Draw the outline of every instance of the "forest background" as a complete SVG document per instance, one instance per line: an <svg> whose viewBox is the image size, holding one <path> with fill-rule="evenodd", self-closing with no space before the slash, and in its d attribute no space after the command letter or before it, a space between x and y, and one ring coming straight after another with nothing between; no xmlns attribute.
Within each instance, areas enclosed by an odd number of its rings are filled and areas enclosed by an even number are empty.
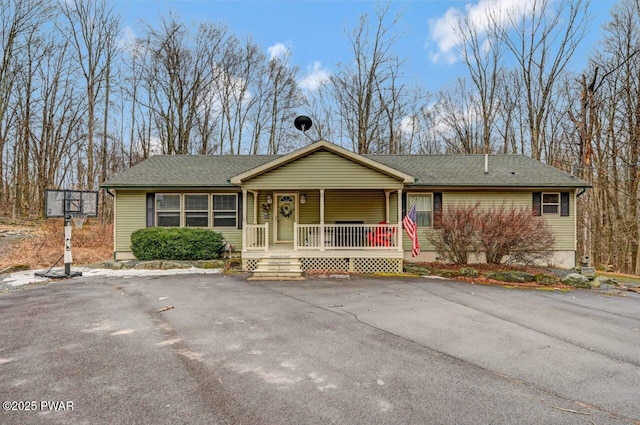
<svg viewBox="0 0 640 425"><path fill-rule="evenodd" d="M287 54L273 55L247 37L239 37L223 24L208 21L186 22L170 13L154 24L146 23L135 39L123 38L122 19L106 0L0 0L0 216L31 219L43 216L45 188L98 189L99 183L155 154L282 154L322 138L363 154L525 154L587 180L594 186L578 198L579 253L590 256L595 266L612 266L622 272L640 274L640 191L640 0L620 0L613 5L596 51L581 72L570 71L568 65L590 28L590 3L585 0L531 0L526 16L508 8L485 12L481 28L476 20L463 17L456 22L458 53L468 73L435 92L426 90L406 74L406 59L397 55L394 47L402 37L402 16L391 13L388 4L379 3L343 33L351 48L352 60L335 65L337 70L313 91L305 89L299 68L292 65ZM313 117L314 125L305 135L295 130L292 119L301 113ZM101 192L100 214L104 224L112 220L112 199Z"/></svg>

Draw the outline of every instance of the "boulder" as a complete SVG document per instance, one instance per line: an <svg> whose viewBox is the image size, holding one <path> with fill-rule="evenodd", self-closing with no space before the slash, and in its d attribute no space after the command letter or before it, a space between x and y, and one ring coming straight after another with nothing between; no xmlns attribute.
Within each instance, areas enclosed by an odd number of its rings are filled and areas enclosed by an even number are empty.
<svg viewBox="0 0 640 425"><path fill-rule="evenodd" d="M465 277L470 278L474 278L478 277L479 274L477 270L473 268L467 267L461 267L459 271L459 275Z"/></svg>
<svg viewBox="0 0 640 425"><path fill-rule="evenodd" d="M170 261L163 261L160 266L160 269L164 270L177 269L187 269L192 267L191 263L186 262Z"/></svg>
<svg viewBox="0 0 640 425"><path fill-rule="evenodd" d="M133 268L138 270L142 269L147 270L156 270L160 269L162 265L162 261L157 261L153 260L155 261L147 261L141 262L135 265Z"/></svg>
<svg viewBox="0 0 640 425"><path fill-rule="evenodd" d="M532 282L535 280L535 276L531 274L523 272L515 271L496 271L494 272L487 272L485 275L487 278L505 282L512 282L517 283Z"/></svg>
<svg viewBox="0 0 640 425"><path fill-rule="evenodd" d="M543 273L537 273L534 278L536 282L537 283L541 285L547 286L551 286L556 284L557 282L558 284L558 279L556 276Z"/></svg>
<svg viewBox="0 0 640 425"><path fill-rule="evenodd" d="M570 273L562 279L562 282L567 285L576 287L581 288L585 288L589 289L590 287L589 283L589 279L583 275L579 273Z"/></svg>
<svg viewBox="0 0 640 425"><path fill-rule="evenodd" d="M222 260L201 260L193 262L193 267L204 269L216 269L220 268L220 269L225 267L225 262Z"/></svg>
<svg viewBox="0 0 640 425"><path fill-rule="evenodd" d="M411 264L405 264L404 269L405 272L423 276L427 275L427 276L432 274L432 272L427 268L422 266Z"/></svg>
<svg viewBox="0 0 640 425"><path fill-rule="evenodd" d="M618 282L614 279L607 276L597 276L594 280L594 282L597 282L599 286L606 285L617 286Z"/></svg>

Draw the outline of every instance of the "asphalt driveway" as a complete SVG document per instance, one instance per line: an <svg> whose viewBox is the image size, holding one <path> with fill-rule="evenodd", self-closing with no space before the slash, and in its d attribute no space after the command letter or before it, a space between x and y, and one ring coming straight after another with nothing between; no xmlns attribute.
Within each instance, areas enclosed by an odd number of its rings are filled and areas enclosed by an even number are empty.
<svg viewBox="0 0 640 425"><path fill-rule="evenodd" d="M78 278L0 295L0 401L4 402L0 417L1 424L472 424L640 424L640 296L613 297L582 290L566 293L509 289L422 278L392 278L314 279L303 282L247 282L244 276L202 275Z"/></svg>

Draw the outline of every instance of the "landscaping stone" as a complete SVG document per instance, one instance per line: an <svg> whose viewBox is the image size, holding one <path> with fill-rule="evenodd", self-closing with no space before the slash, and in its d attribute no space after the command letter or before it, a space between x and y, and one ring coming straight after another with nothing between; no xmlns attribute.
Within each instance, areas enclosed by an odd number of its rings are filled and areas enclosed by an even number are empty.
<svg viewBox="0 0 640 425"><path fill-rule="evenodd" d="M163 261L160 266L160 269L164 270L177 269L187 269L192 267L191 263L187 262L169 261Z"/></svg>
<svg viewBox="0 0 640 425"><path fill-rule="evenodd" d="M611 278L607 276L597 276L594 280L596 283L597 281L600 286L605 285L617 286L618 282L614 279Z"/></svg>
<svg viewBox="0 0 640 425"><path fill-rule="evenodd" d="M534 278L536 282L537 283L541 285L550 286L554 285L558 282L558 278L555 276L542 273L537 273Z"/></svg>
<svg viewBox="0 0 640 425"><path fill-rule="evenodd" d="M446 278L454 278L460 275L459 271L455 270L433 270L430 274Z"/></svg>
<svg viewBox="0 0 640 425"><path fill-rule="evenodd" d="M212 269L223 268L225 267L225 263L223 260L219 260L215 259L217 260L201 260L193 262L193 267L205 269Z"/></svg>
<svg viewBox="0 0 640 425"><path fill-rule="evenodd" d="M467 267L461 267L459 271L459 275L464 277L471 278L477 278L479 274L477 270L473 268Z"/></svg>
<svg viewBox="0 0 640 425"><path fill-rule="evenodd" d="M562 282L568 285L580 288L584 288L588 289L591 288L589 284L589 279L583 275L578 273L570 273L562 279Z"/></svg>
<svg viewBox="0 0 640 425"><path fill-rule="evenodd" d="M523 272L515 271L497 271L493 272L486 272L485 277L496 280L506 282L522 283L527 282L532 282L535 280L535 276L531 274Z"/></svg>
<svg viewBox="0 0 640 425"><path fill-rule="evenodd" d="M427 276L432 274L431 270L425 267L411 264L405 264L404 269L405 272L423 276L427 274Z"/></svg>
<svg viewBox="0 0 640 425"><path fill-rule="evenodd" d="M145 261L137 264L133 267L131 268L136 269L155 270L160 269L162 265L162 261Z"/></svg>

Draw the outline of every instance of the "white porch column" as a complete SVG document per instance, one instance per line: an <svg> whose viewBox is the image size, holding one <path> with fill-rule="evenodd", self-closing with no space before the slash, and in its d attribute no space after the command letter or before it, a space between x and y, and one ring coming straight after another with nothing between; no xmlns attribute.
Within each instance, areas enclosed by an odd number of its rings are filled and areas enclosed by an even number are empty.
<svg viewBox="0 0 640 425"><path fill-rule="evenodd" d="M258 200L259 192L257 191L252 191L254 201L253 204L254 208L253 219L253 225L258 224Z"/></svg>
<svg viewBox="0 0 640 425"><path fill-rule="evenodd" d="M390 193L394 191L395 190L385 190L385 222L388 223L390 222Z"/></svg>
<svg viewBox="0 0 640 425"><path fill-rule="evenodd" d="M325 250L325 220L324 216L325 212L325 204L324 189L320 189L320 236L319 234L320 242L320 250L323 251Z"/></svg>
<svg viewBox="0 0 640 425"><path fill-rule="evenodd" d="M398 223L399 228L398 229L398 234L397 238L398 248L399 251L403 251L403 234L402 219L403 221L402 212L402 197L403 193L402 189L398 189L397 209Z"/></svg>
<svg viewBox="0 0 640 425"><path fill-rule="evenodd" d="M246 220L247 214L247 193L248 193L246 189L243 189L242 193L243 195L242 199L243 205L242 211L243 209L243 211L241 219L242 221L242 251L244 252L246 249L246 238L247 218Z"/></svg>

